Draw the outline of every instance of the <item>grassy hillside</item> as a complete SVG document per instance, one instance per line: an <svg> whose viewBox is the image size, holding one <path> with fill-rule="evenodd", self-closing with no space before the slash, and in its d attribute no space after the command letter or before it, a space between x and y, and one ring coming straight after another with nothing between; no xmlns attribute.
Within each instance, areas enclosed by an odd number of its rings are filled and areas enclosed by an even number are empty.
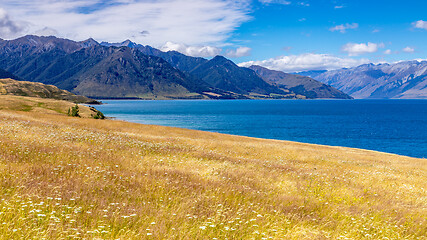
<svg viewBox="0 0 427 240"><path fill-rule="evenodd" d="M77 103L100 104L97 101L86 97L73 94L65 90L60 89L55 86L51 85L47 85L37 82L19 81L8 78L0 79L0 95L11 95L33 97L46 98L69 101Z"/></svg>
<svg viewBox="0 0 427 240"><path fill-rule="evenodd" d="M68 101L62 100L49 99L32 97L23 96L5 95L0 95L0 110L8 110L25 112L29 112L33 113L37 115L43 113L47 113L56 116L60 116L67 115L69 109L75 106L76 104ZM97 114L98 111L96 109L82 105L78 105L79 107L79 113L80 117L85 118L93 118L93 116Z"/></svg>
<svg viewBox="0 0 427 240"><path fill-rule="evenodd" d="M3 108L0 112L0 239L72 239L76 238L97 239L426 239L427 231L427 167L426 160L362 150L241 137L167 127L144 125L117 121L76 118L39 111L14 111Z"/></svg>

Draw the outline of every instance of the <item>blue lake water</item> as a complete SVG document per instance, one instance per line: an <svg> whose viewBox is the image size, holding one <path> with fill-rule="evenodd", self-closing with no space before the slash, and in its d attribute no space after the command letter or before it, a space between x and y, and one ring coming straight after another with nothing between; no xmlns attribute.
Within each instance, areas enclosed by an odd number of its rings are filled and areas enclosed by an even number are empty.
<svg viewBox="0 0 427 240"><path fill-rule="evenodd" d="M380 151L415 157L427 158L427 100L182 100L160 101L118 100L102 100L107 104L96 107L109 117L138 123L162 125L262 138L277 139L319 144L360 148Z"/></svg>

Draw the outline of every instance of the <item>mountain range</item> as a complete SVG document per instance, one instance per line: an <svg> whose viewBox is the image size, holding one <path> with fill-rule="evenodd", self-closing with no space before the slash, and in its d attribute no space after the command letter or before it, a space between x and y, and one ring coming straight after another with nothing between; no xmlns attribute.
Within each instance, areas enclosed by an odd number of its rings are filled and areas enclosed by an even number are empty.
<svg viewBox="0 0 427 240"><path fill-rule="evenodd" d="M398 63L388 64L365 64L357 67L328 71L314 71L298 73L300 74L311 77L326 84L330 85L350 95L355 98L407 98L427 98L427 61L403 61Z"/></svg>
<svg viewBox="0 0 427 240"><path fill-rule="evenodd" d="M152 99L201 99L212 98L216 99L289 98L314 98L325 95L319 94L305 94L301 92L297 93L283 85L279 86L268 81L251 69L240 67L224 57L218 56L210 60L201 58L187 56L174 51L164 52L154 48L137 44L127 40L121 43L99 43L92 39L79 42L55 37L42 37L29 35L13 40L0 40L0 68L5 69L17 78L23 80L53 85L76 94L97 98L129 98ZM326 85L322 91L330 91L328 97L333 98L349 98L344 94Z"/></svg>

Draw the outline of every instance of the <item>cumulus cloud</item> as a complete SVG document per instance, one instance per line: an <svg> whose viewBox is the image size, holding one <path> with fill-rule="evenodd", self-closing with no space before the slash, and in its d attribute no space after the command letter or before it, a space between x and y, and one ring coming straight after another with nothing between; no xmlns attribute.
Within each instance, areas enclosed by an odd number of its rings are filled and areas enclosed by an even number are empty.
<svg viewBox="0 0 427 240"><path fill-rule="evenodd" d="M28 1L2 0L1 4L8 12L11 17L31 23L31 28L21 35L35 32L44 28L57 30L59 36L78 40L82 40L92 37L99 41L119 42L129 38L133 41L158 47L162 46L166 40L191 45L215 45L223 43L228 39L237 27L250 19L250 0L116 0L60 0L36 0ZM2 32L7 31L15 32L21 29L15 25L11 24L2 14ZM9 34L6 38L12 38Z"/></svg>
<svg viewBox="0 0 427 240"><path fill-rule="evenodd" d="M414 53L415 51L416 50L412 47L406 46L408 47L403 48L402 51L408 53Z"/></svg>
<svg viewBox="0 0 427 240"><path fill-rule="evenodd" d="M343 24L332 27L329 29L331 32L338 31L342 33L345 33L347 29L356 29L360 26L359 25L358 23L351 23L353 24L345 23L347 24Z"/></svg>
<svg viewBox="0 0 427 240"><path fill-rule="evenodd" d="M382 43L378 43L380 44L368 42L367 44L363 43L348 43L343 46L342 49L343 52L347 52L349 56L357 56L362 54L371 53L377 52L379 48L383 48L384 46L384 44Z"/></svg>
<svg viewBox="0 0 427 240"><path fill-rule="evenodd" d="M367 59L340 58L332 55L326 54L305 53L305 54L298 55L280 56L278 57L260 61L252 61L241 63L240 62L239 66L248 67L252 65L259 65L270 69L282 71L287 72L294 72L312 70L331 70L356 66L371 62Z"/></svg>
<svg viewBox="0 0 427 240"><path fill-rule="evenodd" d="M412 23L413 27L421 29L427 30L427 21L420 20Z"/></svg>
<svg viewBox="0 0 427 240"><path fill-rule="evenodd" d="M393 54L391 53L393 52L389 49L388 49L383 52L383 53L387 55Z"/></svg>
<svg viewBox="0 0 427 240"><path fill-rule="evenodd" d="M164 46L161 47L161 50L165 52L170 51L177 51L186 55L196 57L210 57L215 56L220 54L222 50L220 48L209 46L188 46L184 44L175 43L171 42L167 42Z"/></svg>
<svg viewBox="0 0 427 240"><path fill-rule="evenodd" d="M176 51L189 56L198 57L207 57L205 58L213 57L219 55L223 52L223 49L217 47L211 46L201 46L203 45L195 46L191 46L181 43L167 42L159 49L165 52L170 51ZM237 58L250 55L252 49L247 47L240 47L235 49L229 49L225 52L225 56L231 58Z"/></svg>
<svg viewBox="0 0 427 240"><path fill-rule="evenodd" d="M5 9L1 8L0 9L0 38L12 38L20 35L25 29L26 28L25 23L13 21L8 14Z"/></svg>
<svg viewBox="0 0 427 240"><path fill-rule="evenodd" d="M226 57L233 58L237 58L241 57L248 56L252 53L251 52L252 49L248 47L239 47L239 48L231 50L228 50L226 53Z"/></svg>
<svg viewBox="0 0 427 240"><path fill-rule="evenodd" d="M291 4L291 2L286 0L260 0L258 1L264 4L280 4L287 5Z"/></svg>

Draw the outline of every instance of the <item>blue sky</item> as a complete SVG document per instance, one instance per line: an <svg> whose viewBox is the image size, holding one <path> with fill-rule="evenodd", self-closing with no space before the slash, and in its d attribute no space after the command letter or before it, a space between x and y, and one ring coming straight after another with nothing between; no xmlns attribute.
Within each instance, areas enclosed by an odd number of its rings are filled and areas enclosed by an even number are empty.
<svg viewBox="0 0 427 240"><path fill-rule="evenodd" d="M427 20L427 1L412 0L406 1L368 1L364 0L354 1L345 0L339 1L320 0L315 1L293 2L287 5L281 4L257 4L253 13L253 20L242 24L235 33L233 40L243 40L248 47L252 48L252 56L244 57L244 61L269 59L282 55L298 55L306 53L329 54L342 58L365 59L375 62L385 61L390 62L420 58L425 60L427 52L427 29L415 28L414 23L421 20ZM377 45L377 50L372 52L348 52L342 47L349 43L362 44L372 43Z"/></svg>
<svg viewBox="0 0 427 240"><path fill-rule="evenodd" d="M118 42L128 39L141 44L154 46L165 51L174 50L193 56L212 57L219 54L224 55L243 66L257 64L274 69L290 72L303 70L332 69L355 66L365 63L394 62L403 60L426 59L427 49L427 1L417 0L396 1L338 0L191 0L65 0L58 1L48 0L19 1L15 0L1 0L0 5L0 38L11 39L28 34L51 35L78 40L83 40L91 37L98 41Z"/></svg>

